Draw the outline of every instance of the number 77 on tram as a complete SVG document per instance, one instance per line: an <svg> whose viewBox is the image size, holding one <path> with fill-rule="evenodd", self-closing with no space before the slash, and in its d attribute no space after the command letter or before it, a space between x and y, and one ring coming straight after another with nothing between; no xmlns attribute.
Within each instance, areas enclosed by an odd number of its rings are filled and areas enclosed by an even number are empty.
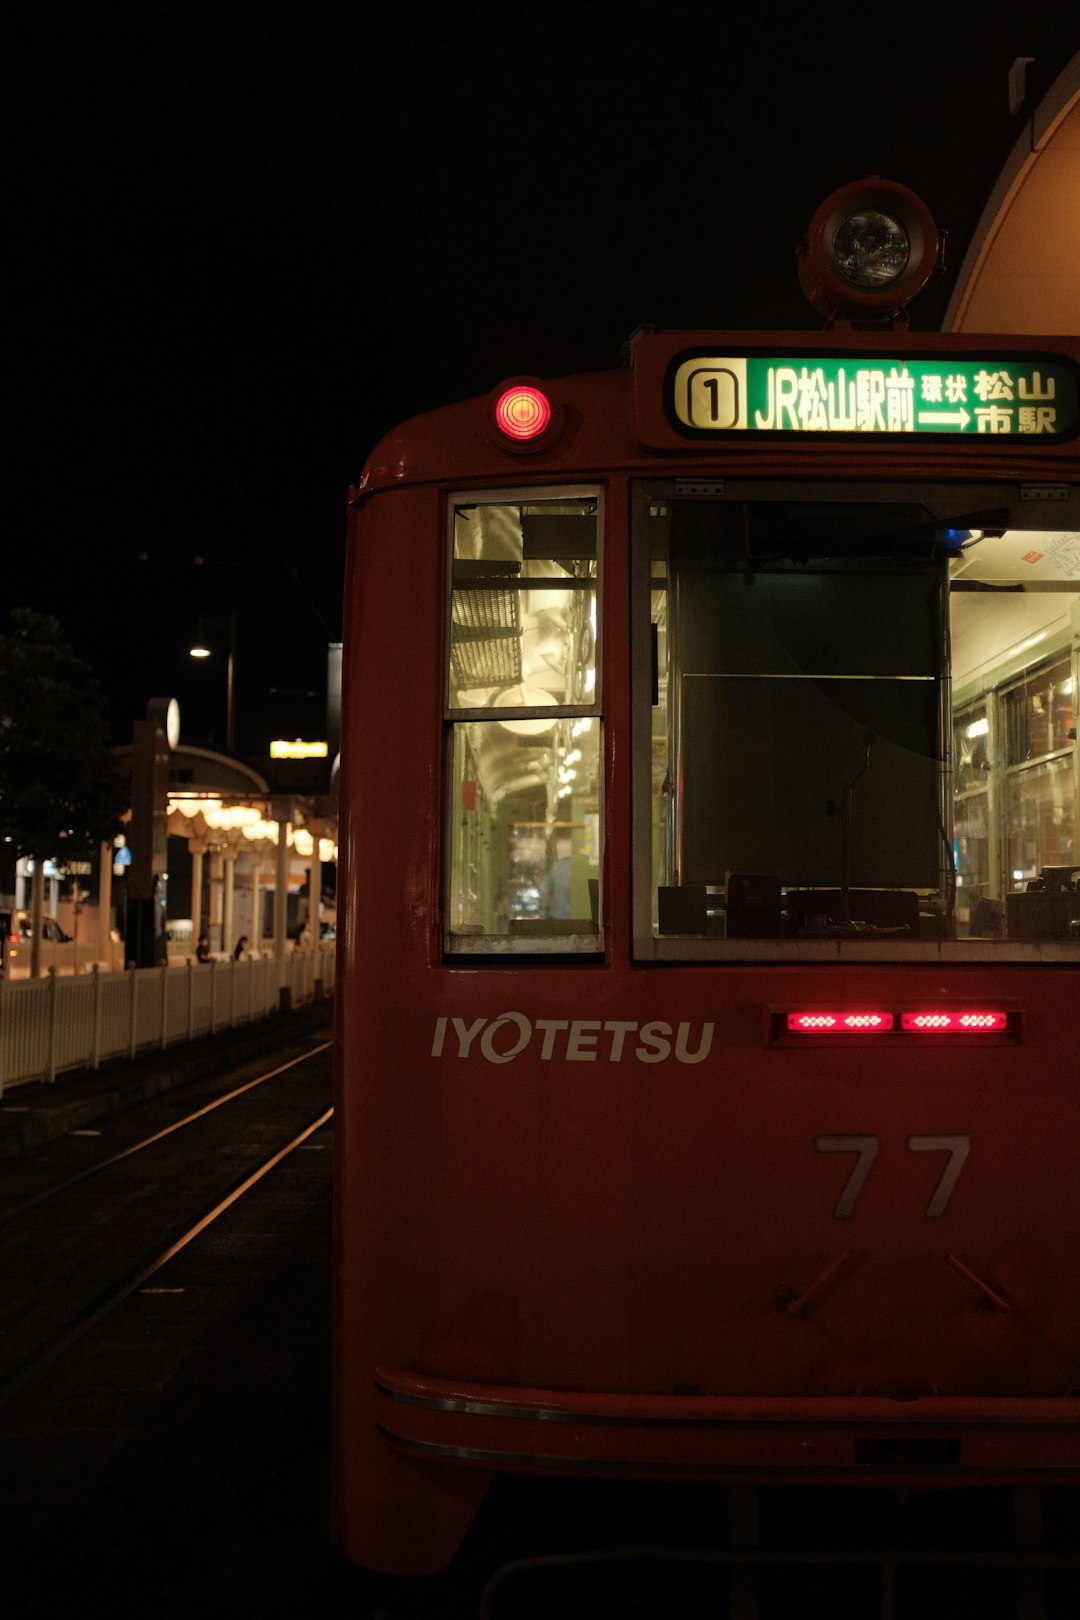
<svg viewBox="0 0 1080 1620"><path fill-rule="evenodd" d="M496 1473L934 1489L1076 1482L1080 1471L1080 1202L1076 1189L1080 1031L1080 856L1075 712L1080 642L1080 342L909 332L903 306L930 274L938 236L925 207L902 187L875 180L839 191L815 215L799 265L821 332L639 332L621 369L545 381L526 376L406 423L377 446L351 499L345 612L341 804L344 929L339 929L335 1354L335 1533L349 1559L378 1570L423 1575L449 1563Z"/></svg>

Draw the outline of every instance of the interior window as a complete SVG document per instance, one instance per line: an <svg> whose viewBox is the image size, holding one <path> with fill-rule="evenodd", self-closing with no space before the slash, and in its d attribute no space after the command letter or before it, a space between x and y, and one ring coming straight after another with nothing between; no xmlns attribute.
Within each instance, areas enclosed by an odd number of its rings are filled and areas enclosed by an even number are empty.
<svg viewBox="0 0 1080 1620"><path fill-rule="evenodd" d="M452 546L447 705L450 735L450 821L446 939L450 951L594 951L599 948L600 806L600 724L597 687L598 493L530 494L525 497L463 498L451 505Z"/></svg>

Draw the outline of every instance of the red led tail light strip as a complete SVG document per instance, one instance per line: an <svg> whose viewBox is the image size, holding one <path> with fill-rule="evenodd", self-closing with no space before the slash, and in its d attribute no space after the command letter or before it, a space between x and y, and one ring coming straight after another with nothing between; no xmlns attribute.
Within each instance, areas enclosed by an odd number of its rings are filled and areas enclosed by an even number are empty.
<svg viewBox="0 0 1080 1620"><path fill-rule="evenodd" d="M1008 1014L999 1010L987 1010L965 1009L959 1011L932 1010L901 1013L900 1018L901 1030L925 1033L972 1033L984 1031L1003 1030L1008 1027Z"/></svg>
<svg viewBox="0 0 1080 1620"><path fill-rule="evenodd" d="M829 1038L847 1036L890 1036L904 1040L914 1037L997 1037L1012 1040L1019 1039L1020 1019L1018 1012L977 1006L925 1007L908 1010L885 1010L881 1008L807 1008L794 1012L770 1012L769 1039L774 1043L803 1038Z"/></svg>
<svg viewBox="0 0 1080 1620"><path fill-rule="evenodd" d="M860 1011L810 1011L787 1014L787 1030L799 1034L840 1034L849 1033L872 1034L892 1031L895 1026L894 1014L887 1012L858 1010Z"/></svg>

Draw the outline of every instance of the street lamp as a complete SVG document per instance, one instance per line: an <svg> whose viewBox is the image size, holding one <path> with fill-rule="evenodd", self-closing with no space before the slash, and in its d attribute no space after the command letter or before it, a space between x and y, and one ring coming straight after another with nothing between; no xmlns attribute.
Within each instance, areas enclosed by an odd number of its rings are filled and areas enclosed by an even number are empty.
<svg viewBox="0 0 1080 1620"><path fill-rule="evenodd" d="M236 642L236 614L231 610L226 620L200 619L198 634L189 650L190 656L199 659L212 657L213 651L205 634L205 628L228 628L227 670L226 683L226 753L234 753L234 689Z"/></svg>

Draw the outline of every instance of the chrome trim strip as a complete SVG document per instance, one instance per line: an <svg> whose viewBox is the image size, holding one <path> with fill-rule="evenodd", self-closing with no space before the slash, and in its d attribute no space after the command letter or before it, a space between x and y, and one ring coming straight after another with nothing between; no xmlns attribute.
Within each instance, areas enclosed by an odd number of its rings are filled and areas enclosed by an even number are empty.
<svg viewBox="0 0 1080 1620"><path fill-rule="evenodd" d="M417 1440L399 1435L379 1423L375 1431L391 1445L418 1455L509 1469L534 1469L565 1473L592 1474L610 1477L624 1473L639 1476L674 1475L728 1478L744 1476L758 1480L787 1480L793 1468L779 1465L647 1461L627 1462L611 1459L583 1459L575 1457L498 1451ZM992 1458L982 1466L952 1464L912 1464L905 1459L887 1466L881 1462L823 1466L804 1462L792 1465L821 1478L831 1477L841 1480L880 1474L917 1472L956 1476L961 1473L970 1478L1001 1473L1003 1467ZM1033 1465L1024 1472L1038 1473L1040 1480L1076 1484L1077 1468L1061 1467L1049 1470Z"/></svg>
<svg viewBox="0 0 1080 1620"><path fill-rule="evenodd" d="M398 1391L376 1380L375 1391L399 1405L466 1415L608 1428L701 1429L766 1432L780 1430L867 1433L898 1428L905 1433L939 1433L1034 1432L1080 1427L1080 1410L1075 1418L1048 1417L1044 1419L976 1418L914 1418L910 1415L914 1402L897 1402L897 1417L831 1418L763 1417L759 1419L712 1417L621 1416L448 1397L420 1395Z"/></svg>

